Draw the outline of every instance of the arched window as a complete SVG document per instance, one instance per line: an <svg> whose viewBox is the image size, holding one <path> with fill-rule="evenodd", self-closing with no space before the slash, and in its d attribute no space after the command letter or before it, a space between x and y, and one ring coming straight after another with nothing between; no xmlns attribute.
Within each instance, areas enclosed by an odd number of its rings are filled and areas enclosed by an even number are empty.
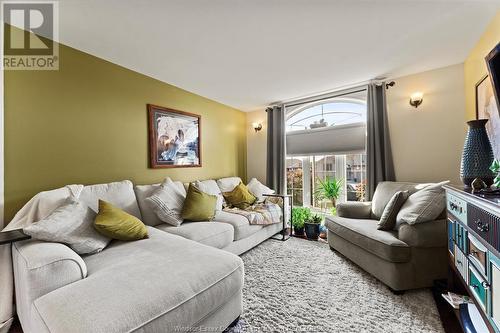
<svg viewBox="0 0 500 333"><path fill-rule="evenodd" d="M306 104L291 110L288 110L286 123L287 131L315 129L319 128L350 124L355 123L366 123L366 101L352 98L335 98L329 101L324 101Z"/></svg>
<svg viewBox="0 0 500 333"><path fill-rule="evenodd" d="M332 204L327 200L320 201L315 195L319 182L329 178L343 179L344 190L338 201L351 201L364 200L364 191L366 179L366 157L365 153L367 112L366 107L366 91L353 95L333 98L301 105L286 109L287 179L288 192L293 195L293 205L300 205L311 206L316 209L329 210Z"/></svg>

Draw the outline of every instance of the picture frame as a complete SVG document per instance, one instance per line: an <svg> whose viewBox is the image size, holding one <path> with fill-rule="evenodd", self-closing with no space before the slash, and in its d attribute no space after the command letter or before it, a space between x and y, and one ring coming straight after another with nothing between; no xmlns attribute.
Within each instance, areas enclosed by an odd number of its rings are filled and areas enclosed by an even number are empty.
<svg viewBox="0 0 500 333"><path fill-rule="evenodd" d="M487 119L486 128L492 147L495 158L500 158L500 116L491 80L486 75L480 79L475 86L476 119Z"/></svg>
<svg viewBox="0 0 500 333"><path fill-rule="evenodd" d="M149 161L149 168L169 168L192 167L201 167L201 116L196 114L163 107L147 103L148 121Z"/></svg>

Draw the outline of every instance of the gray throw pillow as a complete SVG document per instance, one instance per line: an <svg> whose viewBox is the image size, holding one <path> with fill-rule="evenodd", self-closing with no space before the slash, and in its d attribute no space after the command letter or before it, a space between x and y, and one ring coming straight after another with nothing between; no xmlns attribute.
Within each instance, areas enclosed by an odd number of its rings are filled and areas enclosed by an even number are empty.
<svg viewBox="0 0 500 333"><path fill-rule="evenodd" d="M408 198L409 196L409 191L397 191L391 198L386 206L378 223L377 229L382 230L393 230L396 225L396 218L400 209Z"/></svg>
<svg viewBox="0 0 500 333"><path fill-rule="evenodd" d="M85 204L81 202L69 198L66 203L56 209L45 218L23 229L24 233L30 235L33 239L66 244L77 253L82 255L96 253L102 251L109 243L110 239L102 235L95 230L93 224L97 214Z"/></svg>
<svg viewBox="0 0 500 333"><path fill-rule="evenodd" d="M412 225L417 223L421 223L435 220L444 211L446 204L445 192L442 187L450 181L443 182L428 186L410 195L407 200L401 208L397 216L396 223L398 225L405 223Z"/></svg>

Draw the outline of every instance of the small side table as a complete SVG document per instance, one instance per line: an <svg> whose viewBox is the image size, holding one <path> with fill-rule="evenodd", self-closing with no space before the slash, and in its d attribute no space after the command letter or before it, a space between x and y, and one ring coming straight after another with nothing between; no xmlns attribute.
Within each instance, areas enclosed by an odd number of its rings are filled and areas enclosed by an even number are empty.
<svg viewBox="0 0 500 333"><path fill-rule="evenodd" d="M18 229L4 232L0 232L0 245L2 245L12 243L19 241L27 240L31 238L31 236L27 235L22 232L22 229Z"/></svg>
<svg viewBox="0 0 500 333"><path fill-rule="evenodd" d="M292 198L292 195L284 194L263 194L263 196L270 197L275 197L282 198L283 202L282 209L283 218L282 216L283 222L283 229L281 232L282 237L280 238L276 238L277 234L270 238L277 239L275 240L285 241L289 239L292 232L292 203L290 199L290 235L286 236L286 229L285 208L285 198Z"/></svg>

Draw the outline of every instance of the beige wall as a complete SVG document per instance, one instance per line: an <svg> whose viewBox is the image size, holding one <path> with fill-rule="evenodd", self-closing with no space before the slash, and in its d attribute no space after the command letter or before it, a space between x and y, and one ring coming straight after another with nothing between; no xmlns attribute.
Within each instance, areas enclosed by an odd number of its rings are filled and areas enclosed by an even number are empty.
<svg viewBox="0 0 500 333"><path fill-rule="evenodd" d="M456 65L429 71L394 79L396 85L387 91L388 119L397 181L433 182L443 180L449 180L455 183L460 184L459 175L460 161L466 130L465 121L464 92L463 87L464 83L463 64ZM409 105L409 98L412 93L418 91L424 92L424 101L417 109Z"/></svg>
<svg viewBox="0 0 500 333"><path fill-rule="evenodd" d="M246 114L240 111L151 78L66 46L60 46L60 71L5 71L5 220L9 221L18 209L35 194L41 191L73 183L89 184L129 179L137 183L148 183L159 182L167 176L184 181L239 175L245 179L246 159ZM148 169L147 103L168 107L201 115L202 168Z"/></svg>
<svg viewBox="0 0 500 333"><path fill-rule="evenodd" d="M267 115L265 110L260 110L246 113L247 149L247 174L248 180L255 177L262 182L266 182L266 161L267 145L266 147L267 139ZM263 126L262 130L256 133L252 126L253 122L261 123Z"/></svg>
<svg viewBox="0 0 500 333"><path fill-rule="evenodd" d="M407 76L395 79L396 85L387 91L387 96L389 123L397 180L406 181L430 182L450 179L453 183L459 183L459 172L461 153L465 136L465 120L463 64L452 66ZM266 115L264 110L247 113L247 175L249 179L253 177L265 179L266 151ZM417 110L408 104L410 93L421 90L424 94L424 102ZM251 128L251 123L257 120L262 120L265 128L256 135Z"/></svg>
<svg viewBox="0 0 500 333"><path fill-rule="evenodd" d="M489 25L473 49L469 54L464 63L465 89L466 111L466 119L468 120L475 119L476 115L475 109L475 84L487 74L487 69L484 57L500 42L500 11L498 11L495 17Z"/></svg>

